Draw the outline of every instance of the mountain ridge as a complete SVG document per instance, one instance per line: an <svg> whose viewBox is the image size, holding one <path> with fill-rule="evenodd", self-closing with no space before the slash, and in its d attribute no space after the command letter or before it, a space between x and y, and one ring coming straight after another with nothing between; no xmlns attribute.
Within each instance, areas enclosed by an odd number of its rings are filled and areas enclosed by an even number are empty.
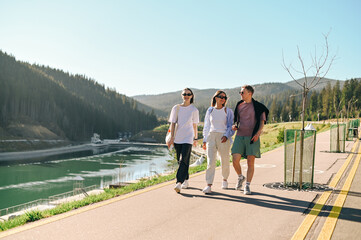
<svg viewBox="0 0 361 240"><path fill-rule="evenodd" d="M138 101L146 105L150 105L155 108L159 109L168 114L172 106L182 101L181 100L181 90L177 91L169 92L159 94L143 95L131 96ZM285 83L275 82L269 82L258 84L253 85L255 92L254 97L255 99L259 98L263 96L271 96L286 91L293 91L297 92L303 89L294 81L290 81ZM218 89L213 88L205 89L201 89L191 88L194 93L195 97L195 105L202 108L210 105L211 98ZM226 92L229 98L228 105L233 105L240 100L239 92L241 88L241 86L238 87L221 89ZM315 91L321 91L325 87L327 83L330 83L332 88L338 80L339 81L341 88L346 81L326 78L321 81L321 83L312 90ZM304 79L298 79L299 83L303 85ZM163 115L161 116L165 117L168 115ZM166 101L163 99L167 99ZM307 78L310 79L311 77Z"/></svg>

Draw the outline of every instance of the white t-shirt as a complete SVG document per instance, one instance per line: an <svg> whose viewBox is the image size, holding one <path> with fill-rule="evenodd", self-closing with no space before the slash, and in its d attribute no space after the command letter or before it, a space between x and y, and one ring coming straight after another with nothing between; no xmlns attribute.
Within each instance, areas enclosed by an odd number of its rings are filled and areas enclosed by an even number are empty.
<svg viewBox="0 0 361 240"><path fill-rule="evenodd" d="M177 119L176 113L177 109L177 105L176 105L172 108L169 120L170 123L177 123L176 126L176 131L174 143L181 144L185 143L189 144L193 144L194 135L193 124L198 124L199 122L199 112L197 108L192 104L190 104L190 105L186 107L181 106L179 107L178 118L178 122Z"/></svg>
<svg viewBox="0 0 361 240"><path fill-rule="evenodd" d="M210 121L211 125L210 128L210 132L216 132L225 133L227 129L227 115L225 111L224 107L220 109L213 108L213 109L210 115Z"/></svg>

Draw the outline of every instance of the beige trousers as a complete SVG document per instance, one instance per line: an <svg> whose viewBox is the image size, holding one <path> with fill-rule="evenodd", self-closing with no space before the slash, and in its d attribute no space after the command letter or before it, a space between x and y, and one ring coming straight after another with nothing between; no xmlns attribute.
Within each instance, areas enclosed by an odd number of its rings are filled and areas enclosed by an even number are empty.
<svg viewBox="0 0 361 240"><path fill-rule="evenodd" d="M207 140L207 164L208 164L206 172L206 180L207 184L213 184L215 173L216 164L217 156L217 151L219 154L221 159L222 173L223 179L228 179L228 177L230 173L230 142L229 138L225 143L221 143L221 138L223 137L223 133L211 132L208 137Z"/></svg>

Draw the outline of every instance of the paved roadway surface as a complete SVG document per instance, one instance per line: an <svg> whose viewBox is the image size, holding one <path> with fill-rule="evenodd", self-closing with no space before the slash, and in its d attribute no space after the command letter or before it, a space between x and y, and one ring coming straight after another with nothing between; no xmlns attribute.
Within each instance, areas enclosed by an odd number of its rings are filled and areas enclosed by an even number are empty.
<svg viewBox="0 0 361 240"><path fill-rule="evenodd" d="M264 184L283 181L284 152L282 147L265 154L261 158L256 160L255 176L251 185L252 195L245 195L241 192L233 189L236 183L236 176L232 167L229 179L229 189L221 190L221 170L217 169L212 194L206 195L201 192L205 184L205 172L190 176L190 189L183 189L179 195L173 190L174 181L158 185L130 194L32 223L0 233L0 237L8 240L13 239L64 239L68 240L75 239L291 239L295 233L300 233L299 228L308 215L310 209L323 193L322 191L292 191L266 188ZM350 167L360 154L349 154L352 149L354 153L359 151L358 142L346 141L346 153L329 153L329 132L317 134L315 170L315 183L322 184L328 184L349 157L353 156ZM361 169L358 168L351 188L347 193L347 197L338 219L331 239L360 239L361 233ZM351 174L348 167L335 190L310 229L306 239L317 239L320 233L334 200L337 196L345 178ZM331 228L325 228L325 232L332 232Z"/></svg>

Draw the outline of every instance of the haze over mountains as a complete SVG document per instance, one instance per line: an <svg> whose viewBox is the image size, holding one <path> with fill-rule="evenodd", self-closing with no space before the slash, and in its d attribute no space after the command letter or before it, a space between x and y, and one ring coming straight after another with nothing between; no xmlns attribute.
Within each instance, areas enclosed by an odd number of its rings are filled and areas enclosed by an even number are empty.
<svg viewBox="0 0 361 240"><path fill-rule="evenodd" d="M157 109L161 110L163 112L157 112L160 116L167 117L172 107L176 104L181 103L181 90L177 91L154 95L141 95L133 96L133 98L142 103ZM266 83L254 85L255 91L254 99L258 99L271 98L276 95L283 92L296 92L301 90L301 87L294 81L283 83ZM213 95L218 89L211 88L209 89L193 89L191 88L195 95L195 105L200 108L205 108L210 106L210 102ZM239 92L241 87L241 84L239 87L223 89L227 94L229 98L228 102L228 106L233 107L234 104L240 100ZM332 88L338 80L340 84L341 89L345 81L325 78L322 82L313 89L315 91L319 91L323 89L329 82ZM304 80L302 79L297 80L303 85Z"/></svg>

